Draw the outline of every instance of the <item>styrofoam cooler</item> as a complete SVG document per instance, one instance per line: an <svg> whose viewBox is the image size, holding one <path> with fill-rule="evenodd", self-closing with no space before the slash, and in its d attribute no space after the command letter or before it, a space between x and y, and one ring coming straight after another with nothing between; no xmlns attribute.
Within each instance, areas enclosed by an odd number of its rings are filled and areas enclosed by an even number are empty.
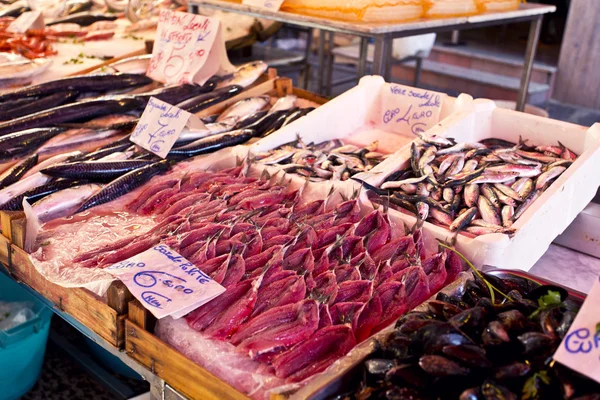
<svg viewBox="0 0 600 400"><path fill-rule="evenodd" d="M460 114L462 118L452 120L449 124L442 122L426 133L453 138L458 142L476 142L488 138L498 138L518 143L520 136L533 145L555 145L560 142L579 155L576 161L561 175L548 188L513 225L517 232L513 236L497 233L472 238L459 234L457 238L457 249L470 259L476 266L489 265L505 269L529 270L544 253L555 238L562 233L593 198L600 183L600 124L596 124L590 128L496 107L492 100L479 99L474 101L472 111ZM410 159L410 143L372 170L367 179L369 183L378 186L390 174L407 165ZM442 227L426 222L423 227L428 236L447 241L454 234ZM414 216L395 210L390 210L390 217L404 221L410 226L417 222Z"/></svg>

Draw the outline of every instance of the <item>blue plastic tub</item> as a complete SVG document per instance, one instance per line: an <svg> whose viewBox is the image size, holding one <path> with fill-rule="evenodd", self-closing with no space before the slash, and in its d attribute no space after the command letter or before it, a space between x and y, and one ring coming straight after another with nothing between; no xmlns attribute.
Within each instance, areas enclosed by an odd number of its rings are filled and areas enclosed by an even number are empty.
<svg viewBox="0 0 600 400"><path fill-rule="evenodd" d="M12 329L0 333L0 389L0 400L16 400L29 391L35 384L39 378L41 372L52 315L52 311L23 288L0 270L0 301L28 301L33 303L36 316L31 320Z"/></svg>

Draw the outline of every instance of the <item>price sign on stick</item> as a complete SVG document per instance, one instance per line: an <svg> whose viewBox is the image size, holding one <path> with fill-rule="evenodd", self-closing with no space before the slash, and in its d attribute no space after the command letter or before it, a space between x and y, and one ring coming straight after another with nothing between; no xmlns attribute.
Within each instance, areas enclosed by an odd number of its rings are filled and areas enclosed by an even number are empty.
<svg viewBox="0 0 600 400"><path fill-rule="evenodd" d="M579 372L600 383L600 313L597 306L600 305L600 276L594 284L583 305L572 324L567 334L554 355L555 360L574 370Z"/></svg>
<svg viewBox="0 0 600 400"><path fill-rule="evenodd" d="M43 29L45 26L43 15L38 11L30 11L22 14L10 24L7 28L7 32L20 33L24 33L30 29Z"/></svg>
<svg viewBox="0 0 600 400"><path fill-rule="evenodd" d="M202 85L211 77L218 72L227 73L235 70L227 58L224 39L219 19L168 10L161 10L152 56L147 72L148 76L157 81L170 84L195 83Z"/></svg>
<svg viewBox="0 0 600 400"><path fill-rule="evenodd" d="M396 132L410 132L417 134L425 131L432 127L439 122L441 108L446 94L401 85L387 83L382 86L382 91L380 107L378 124L386 130Z"/></svg>
<svg viewBox="0 0 600 400"><path fill-rule="evenodd" d="M241 2L245 5L253 6L268 9L272 11L278 11L283 3L284 0L244 0Z"/></svg>
<svg viewBox="0 0 600 400"><path fill-rule="evenodd" d="M177 140L182 130L187 126L193 129L206 129L201 120L195 115L153 97L151 97L136 127L130 136L130 140L147 150L163 158L165 158Z"/></svg>
<svg viewBox="0 0 600 400"><path fill-rule="evenodd" d="M160 244L148 250L126 260L108 267L106 271L119 278L128 288L131 292L155 317L159 319L169 315L175 318L180 318L223 293L226 289L216 282L186 259L165 245Z"/></svg>

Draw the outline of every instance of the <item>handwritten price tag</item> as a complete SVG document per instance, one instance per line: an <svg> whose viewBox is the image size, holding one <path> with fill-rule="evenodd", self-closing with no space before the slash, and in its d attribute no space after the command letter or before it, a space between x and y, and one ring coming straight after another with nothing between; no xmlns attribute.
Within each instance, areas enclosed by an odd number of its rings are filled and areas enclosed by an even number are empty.
<svg viewBox="0 0 600 400"><path fill-rule="evenodd" d="M165 158L179 137L180 134L186 125L193 129L205 129L205 126L197 116L153 97L151 97L135 129L130 136L130 140L147 150L163 158Z"/></svg>
<svg viewBox="0 0 600 400"><path fill-rule="evenodd" d="M202 85L211 77L218 72L228 73L235 69L230 63L227 57L220 21L214 18L168 10L161 10L152 57L146 75L157 81L170 84L195 83Z"/></svg>
<svg viewBox="0 0 600 400"><path fill-rule="evenodd" d="M385 83L382 88L380 115L378 124L383 126L385 130L401 133L409 132L416 134L427 130L439 122L441 108L446 94L395 84Z"/></svg>
<svg viewBox="0 0 600 400"><path fill-rule="evenodd" d="M175 318L179 318L213 299L224 292L225 288L214 281L207 275L183 257L165 245L160 244L146 251L119 263L110 266L106 270L120 279L137 299L141 301L154 316L159 319L169 315Z"/></svg>
<svg viewBox="0 0 600 400"><path fill-rule="evenodd" d="M10 24L7 28L7 32L20 33L24 33L30 29L43 29L45 25L44 19L40 11L30 11L22 14Z"/></svg>
<svg viewBox="0 0 600 400"><path fill-rule="evenodd" d="M600 383L600 332L598 332L598 325L600 322L600 314L597 307L600 303L600 277L594 284L583 305L572 324L567 334L554 355L554 359L564 365L589 377Z"/></svg>
<svg viewBox="0 0 600 400"><path fill-rule="evenodd" d="M283 0L244 0L241 2L245 5L268 9L272 11L278 11L283 3L285 1Z"/></svg>

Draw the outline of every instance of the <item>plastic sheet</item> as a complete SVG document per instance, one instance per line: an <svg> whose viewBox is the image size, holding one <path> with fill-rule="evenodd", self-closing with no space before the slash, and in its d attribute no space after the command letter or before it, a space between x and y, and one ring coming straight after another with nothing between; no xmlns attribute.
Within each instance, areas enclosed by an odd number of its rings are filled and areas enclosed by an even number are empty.
<svg viewBox="0 0 600 400"><path fill-rule="evenodd" d="M36 317L36 314L33 310L34 304L30 302L6 302L0 301L0 332L9 330L29 321Z"/></svg>

